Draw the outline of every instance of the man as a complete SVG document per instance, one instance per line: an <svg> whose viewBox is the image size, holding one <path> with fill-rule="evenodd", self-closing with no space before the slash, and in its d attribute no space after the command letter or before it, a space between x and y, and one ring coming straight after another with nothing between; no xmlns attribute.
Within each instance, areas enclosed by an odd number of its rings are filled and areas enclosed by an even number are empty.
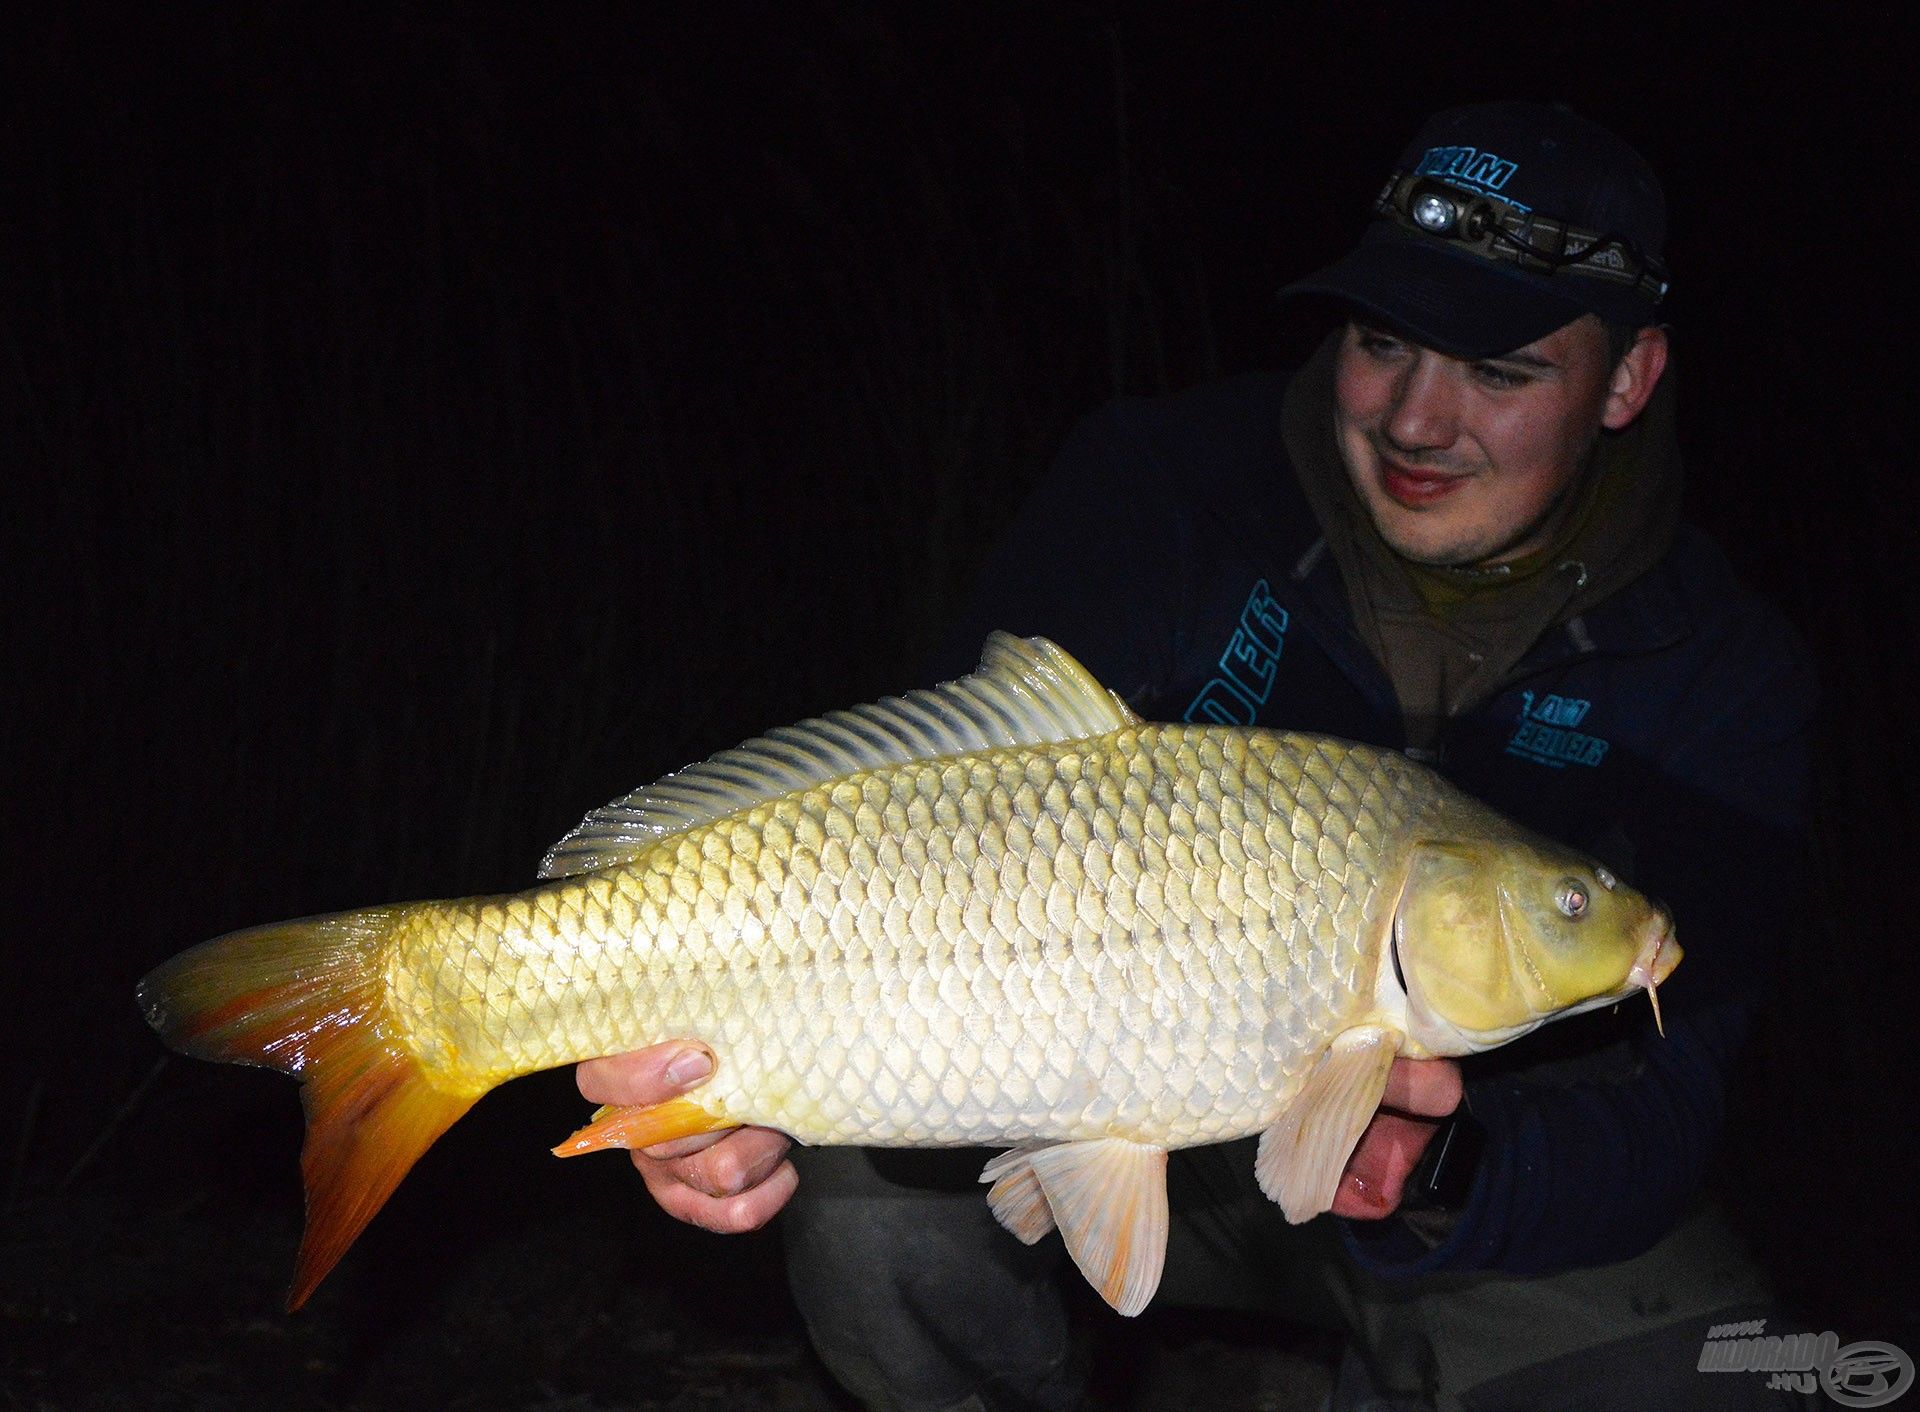
<svg viewBox="0 0 1920 1412"><path fill-rule="evenodd" d="M1741 1406L1766 1397L1760 1380L1694 1371L1707 1326L1764 1313L1764 1286L1696 1195L1766 966L1767 924L1787 903L1806 786L1811 677L1793 637L1680 519L1667 332L1662 328L1664 200L1646 163L1610 133L1559 108L1495 103L1437 115L1403 155L1356 250L1285 293L1339 304L1342 325L1297 374L1248 376L1166 399L1120 403L1081 425L997 552L957 639L970 652L992 626L1055 637L1147 718L1272 725L1398 746L1539 831L1582 847L1673 907L1688 959L1666 990L1666 1039L1641 1005L1584 1016L1467 1063L1402 1061L1348 1167L1332 1218L1292 1229L1254 1187L1248 1143L1177 1153L1169 1171L1175 1218L1160 1301L1249 1306L1343 1322L1354 1334L1333 1397L1337 1407ZM1051 1270L1057 1242L1026 1250L997 1230L973 1181L981 1158L824 1150L793 1159L780 1135L750 1130L635 1156L650 1192L673 1216L721 1231L757 1227L794 1199L784 1222L795 1294L828 1366L870 1406L908 1409L1078 1406L1085 1382ZM703 1075L698 1046L674 1045L581 1066L581 1091L596 1102L656 1102Z"/></svg>

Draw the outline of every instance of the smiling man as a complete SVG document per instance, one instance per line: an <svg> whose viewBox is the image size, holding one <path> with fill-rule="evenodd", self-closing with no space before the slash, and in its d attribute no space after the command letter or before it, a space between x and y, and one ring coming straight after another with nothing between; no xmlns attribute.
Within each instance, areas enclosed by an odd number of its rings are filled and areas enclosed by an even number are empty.
<svg viewBox="0 0 1920 1412"><path fill-rule="evenodd" d="M1469 361L1447 356L1367 323L1351 323L1341 343L1336 373L1334 425L1342 458L1381 538L1400 556L1416 564L1444 567L1505 567L1545 550L1566 527L1580 502L1576 492L1600 430L1619 431L1638 417L1665 367L1666 339L1660 328L1644 329L1623 357L1611 357L1604 324L1591 314L1507 354Z"/></svg>
<svg viewBox="0 0 1920 1412"><path fill-rule="evenodd" d="M1609 132L1560 108L1507 102L1438 114L1400 157L1353 252L1283 293L1333 315L1333 331L1305 367L1112 406L1079 426L989 562L941 670L961 674L989 628L1053 636L1148 718L1307 729L1404 749L1535 830L1583 848L1672 907L1689 960L1664 989L1665 1039L1644 1006L1591 1013L1469 1062L1396 1062L1385 1100L1351 1158L1332 1216L1291 1228L1256 1188L1251 1143L1181 1151L1168 1169L1174 1221L1159 1302L1262 1309L1348 1330L1332 1408L1696 1408L1777 1405L1761 1378L1696 1372L1707 1328L1767 1314L1765 1283L1699 1197L1732 1072L1764 982L1772 927L1789 915L1806 788L1813 682L1794 636L1680 517L1681 476L1665 326L1664 198L1645 161ZM791 1153L780 1134L752 1130L635 1157L651 1193L670 1214L718 1230L751 1229L782 1210L793 1289L822 1358L869 1407L917 1411L1084 1406L1086 1368L1054 1278L1058 1244L1020 1247L995 1226L976 1184L981 1154ZM700 1078L699 1051L673 1045L580 1066L582 1092L599 1102L655 1103Z"/></svg>

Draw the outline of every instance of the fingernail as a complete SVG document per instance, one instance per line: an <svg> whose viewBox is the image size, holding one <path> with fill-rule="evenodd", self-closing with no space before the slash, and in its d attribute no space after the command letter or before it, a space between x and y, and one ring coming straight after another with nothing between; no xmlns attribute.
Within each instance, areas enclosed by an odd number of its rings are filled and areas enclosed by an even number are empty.
<svg viewBox="0 0 1920 1412"><path fill-rule="evenodd" d="M682 1051L670 1062L665 1071L666 1080L676 1085L685 1086L706 1078L713 1071L713 1058L705 1049L690 1048Z"/></svg>

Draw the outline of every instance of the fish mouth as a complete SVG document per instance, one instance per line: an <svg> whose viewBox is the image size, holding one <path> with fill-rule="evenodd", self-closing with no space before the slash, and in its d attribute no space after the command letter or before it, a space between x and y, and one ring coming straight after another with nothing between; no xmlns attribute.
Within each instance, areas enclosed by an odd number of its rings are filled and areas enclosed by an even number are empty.
<svg viewBox="0 0 1920 1412"><path fill-rule="evenodd" d="M1668 978L1681 960L1683 953L1674 936L1671 919L1663 913L1656 913L1642 930L1641 946L1627 977L1628 988L1639 987L1647 992L1654 1014L1657 1032L1664 1038L1664 1026L1658 999L1658 986Z"/></svg>

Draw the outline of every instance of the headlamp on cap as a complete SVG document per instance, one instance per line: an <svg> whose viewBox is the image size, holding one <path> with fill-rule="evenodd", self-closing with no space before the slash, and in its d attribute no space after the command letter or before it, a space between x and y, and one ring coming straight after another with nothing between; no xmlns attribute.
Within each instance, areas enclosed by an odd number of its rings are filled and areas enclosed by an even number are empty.
<svg viewBox="0 0 1920 1412"><path fill-rule="evenodd" d="M1480 257L1543 273L1598 278L1632 286L1658 305L1668 289L1669 277L1666 268L1620 234L1589 230L1536 214L1524 206L1419 175L1395 173L1375 201L1375 213L1418 233L1457 244Z"/></svg>
<svg viewBox="0 0 1920 1412"><path fill-rule="evenodd" d="M1455 236L1470 241L1477 241L1483 236L1491 218L1486 206L1477 202L1464 203L1460 198L1435 184L1430 184L1416 191L1409 202L1408 211L1414 225L1431 234L1442 236Z"/></svg>

